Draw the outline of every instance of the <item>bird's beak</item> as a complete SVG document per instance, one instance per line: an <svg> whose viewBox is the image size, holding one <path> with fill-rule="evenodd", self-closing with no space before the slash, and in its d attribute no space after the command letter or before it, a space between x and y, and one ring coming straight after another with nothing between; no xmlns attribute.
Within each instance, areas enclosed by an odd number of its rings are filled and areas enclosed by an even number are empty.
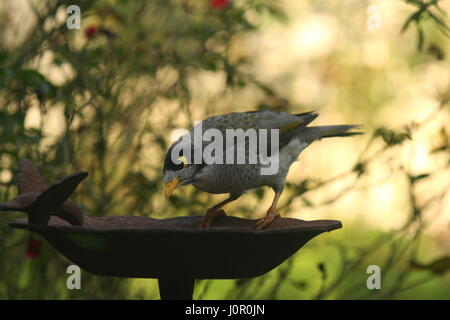
<svg viewBox="0 0 450 320"><path fill-rule="evenodd" d="M167 200L168 200L177 186L179 184L181 180L179 176L176 176L175 178L170 181L166 183L165 188L165 196Z"/></svg>

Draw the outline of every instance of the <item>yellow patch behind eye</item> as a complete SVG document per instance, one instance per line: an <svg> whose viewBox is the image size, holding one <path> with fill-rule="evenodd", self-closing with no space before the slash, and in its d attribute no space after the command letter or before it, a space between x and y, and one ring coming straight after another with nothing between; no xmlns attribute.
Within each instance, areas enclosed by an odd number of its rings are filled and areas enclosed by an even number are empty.
<svg viewBox="0 0 450 320"><path fill-rule="evenodd" d="M188 159L184 156L182 156L177 159L180 161L185 165L189 164L188 163Z"/></svg>

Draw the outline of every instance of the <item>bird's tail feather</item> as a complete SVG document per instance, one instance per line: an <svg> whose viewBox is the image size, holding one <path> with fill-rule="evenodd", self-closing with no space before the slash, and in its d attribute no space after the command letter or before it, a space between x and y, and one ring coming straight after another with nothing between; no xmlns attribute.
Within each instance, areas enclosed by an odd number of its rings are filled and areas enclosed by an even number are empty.
<svg viewBox="0 0 450 320"><path fill-rule="evenodd" d="M335 125L333 126L320 126L310 127L316 129L320 134L321 139L322 138L335 137L342 137L363 134L363 132L359 131L350 131L352 130L361 128L361 126L359 125Z"/></svg>

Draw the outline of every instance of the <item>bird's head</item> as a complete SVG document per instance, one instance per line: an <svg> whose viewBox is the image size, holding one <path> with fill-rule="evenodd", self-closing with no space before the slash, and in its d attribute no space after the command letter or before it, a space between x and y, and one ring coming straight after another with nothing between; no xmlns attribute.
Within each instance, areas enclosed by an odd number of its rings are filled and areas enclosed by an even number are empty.
<svg viewBox="0 0 450 320"><path fill-rule="evenodd" d="M174 143L170 148L166 155L164 163L163 172L163 179L165 186L165 193L166 199L169 199L175 189L179 187L187 185L191 183L194 176L198 169L196 165L188 163L187 159L183 159L182 153L179 155L178 159L174 161L172 155L173 148L175 145Z"/></svg>

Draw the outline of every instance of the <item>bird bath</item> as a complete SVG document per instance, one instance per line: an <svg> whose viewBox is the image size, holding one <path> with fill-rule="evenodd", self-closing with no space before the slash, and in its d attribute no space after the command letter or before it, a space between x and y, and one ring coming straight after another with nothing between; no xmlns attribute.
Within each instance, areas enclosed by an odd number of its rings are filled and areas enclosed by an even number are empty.
<svg viewBox="0 0 450 320"><path fill-rule="evenodd" d="M138 278L158 278L161 299L192 299L195 279L237 279L261 276L275 268L297 251L308 241L321 233L341 228L341 222L332 220L305 221L291 218L278 218L265 230L254 230L256 220L245 219L224 215L216 218L209 229L197 229L197 222L204 216L189 216L164 219L156 219L140 216L121 216L97 217L83 216L81 225L63 215L58 215L53 201L48 201L52 213L48 221L30 217L37 214L35 209L30 212L29 207L36 208L35 202L39 202L39 208L48 216L39 194L36 199L25 208L16 207L12 208L5 204L0 204L0 210L21 210L29 213L29 219L16 219L9 224L13 228L25 229L39 234L51 244L54 248L68 259L90 273L103 276ZM61 205L70 195L68 190L67 185L74 186L74 177L87 175L78 173L61 180L49 187L56 195L58 190L64 190L64 196L55 197ZM78 178L75 185L84 179ZM40 222L33 224L31 220Z"/></svg>

